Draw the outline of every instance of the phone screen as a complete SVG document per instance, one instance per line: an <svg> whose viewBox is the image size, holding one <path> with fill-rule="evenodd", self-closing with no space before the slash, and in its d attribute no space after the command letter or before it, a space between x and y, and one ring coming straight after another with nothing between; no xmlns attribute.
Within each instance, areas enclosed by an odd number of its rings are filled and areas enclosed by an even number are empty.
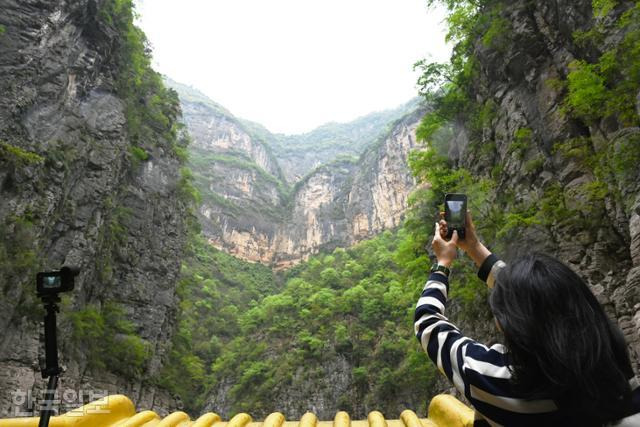
<svg viewBox="0 0 640 427"><path fill-rule="evenodd" d="M465 201L461 200L446 200L447 210L449 214L447 220L449 227L456 228L460 228L464 227L465 223L465 216L466 210Z"/></svg>

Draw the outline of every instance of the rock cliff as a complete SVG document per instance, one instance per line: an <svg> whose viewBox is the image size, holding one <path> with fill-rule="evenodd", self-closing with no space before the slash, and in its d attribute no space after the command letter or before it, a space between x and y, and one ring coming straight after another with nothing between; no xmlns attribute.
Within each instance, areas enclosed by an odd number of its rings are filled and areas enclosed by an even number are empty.
<svg viewBox="0 0 640 427"><path fill-rule="evenodd" d="M472 171L476 177L495 178L497 186L489 203L500 210L521 212L522 217L534 218L526 209L544 209L544 218L528 227L524 222L502 249L510 256L538 249L553 254L567 262L588 281L597 297L624 330L636 371L640 366L640 172L637 146L640 136L637 105L635 117L622 118L602 111L594 112L592 119L573 114L567 106L567 77L580 64L573 61L597 62L607 52L617 52L637 29L638 13L633 14L634 2L610 2L611 9L595 11L596 2L574 2L515 1L499 3L497 19L506 27L489 42L487 36L475 40L473 54L478 66L471 84L471 91L478 104L492 110L481 130L474 129L470 121L459 121L453 143L449 145L449 155L457 165ZM636 77L619 74L615 81L637 81ZM597 43L587 41L595 35ZM624 26L624 19L632 23ZM632 163L624 168L624 161ZM635 85L634 100L638 89Z"/></svg>
<svg viewBox="0 0 640 427"><path fill-rule="evenodd" d="M273 265L277 268L285 268L324 248L350 245L384 230L399 226L414 182L407 167L408 152L415 146L415 129L424 109L415 100L395 110L371 114L348 124L328 124L306 134L294 136L273 135L260 125L238 119L194 89L169 81L180 95L186 124L193 139L191 147L191 163L203 200L198 214L204 231L211 244L245 260Z"/></svg>
<svg viewBox="0 0 640 427"><path fill-rule="evenodd" d="M164 411L177 405L173 398L148 382L158 371L175 322L177 300L175 289L185 237L186 204L182 195L181 161L176 153L177 136L172 129L180 110L176 97L163 88L142 52L143 40L132 25L131 6L124 2L86 0L49 2L1 0L0 25L0 169L0 281L3 293L0 303L0 417L29 413L27 393L38 399L45 384L38 369L39 341L43 311L35 295L35 271L58 269L64 264L77 265L82 269L74 291L63 298L60 321L61 364L67 367L59 388L67 391L65 403L74 408L97 393L126 392L139 406ZM126 59L138 54L138 69L127 68ZM147 116L151 104L160 109L154 117ZM131 79L137 86L127 86L124 79ZM133 31L127 38L122 31Z"/></svg>

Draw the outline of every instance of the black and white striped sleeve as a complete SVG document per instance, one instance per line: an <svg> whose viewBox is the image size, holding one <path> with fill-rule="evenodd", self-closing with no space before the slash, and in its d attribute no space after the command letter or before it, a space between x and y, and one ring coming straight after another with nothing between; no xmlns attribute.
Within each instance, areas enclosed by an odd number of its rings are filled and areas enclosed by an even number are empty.
<svg viewBox="0 0 640 427"><path fill-rule="evenodd" d="M454 385L460 392L465 393L465 385L463 367L464 363L463 355L467 345L476 343L472 340L463 336L456 326L445 317L444 312L448 291L448 277L438 273L432 273L428 280L417 304L414 319L414 324L416 336L424 350L437 367Z"/></svg>
<svg viewBox="0 0 640 427"><path fill-rule="evenodd" d="M437 367L473 405L478 413L492 425L527 425L531 421L541 422L549 419L557 408L554 402L549 400L528 400L515 390L511 380L512 374L507 361L506 350L503 345L498 344L488 347L463 335L456 326L449 321L444 314L448 291L448 278L442 274L431 273L415 309L414 324L416 336L424 350Z"/></svg>

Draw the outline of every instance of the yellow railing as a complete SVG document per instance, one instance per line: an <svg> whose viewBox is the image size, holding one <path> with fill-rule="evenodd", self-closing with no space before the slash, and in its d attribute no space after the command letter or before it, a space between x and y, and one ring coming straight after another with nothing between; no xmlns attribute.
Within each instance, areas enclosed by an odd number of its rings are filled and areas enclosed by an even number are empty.
<svg viewBox="0 0 640 427"><path fill-rule="evenodd" d="M286 421L284 415L278 412L270 414L263 422L254 422L248 414L242 413L238 414L228 421L224 421L217 414L207 413L192 421L185 412L174 412L163 418L152 411L144 411L137 413L131 400L124 395L112 395L86 405L59 416L51 417L50 427L255 427L469 427L473 425L473 410L468 407L451 395L437 395L431 401L428 412L428 418L420 418L411 410L402 411L398 420L386 420L381 412L375 411L369 413L367 420L352 420L346 412L338 412L333 421L319 421L315 414L308 412L298 421ZM38 417L27 417L0 420L0 427L38 427Z"/></svg>

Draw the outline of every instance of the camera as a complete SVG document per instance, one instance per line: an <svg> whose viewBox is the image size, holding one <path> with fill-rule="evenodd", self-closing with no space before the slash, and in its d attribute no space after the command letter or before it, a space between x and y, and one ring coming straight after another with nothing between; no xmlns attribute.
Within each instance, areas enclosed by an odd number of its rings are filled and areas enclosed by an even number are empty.
<svg viewBox="0 0 640 427"><path fill-rule="evenodd" d="M73 290L74 286L74 278L80 273L78 268L66 266L57 271L43 272L37 273L36 280L38 297L42 297L56 295L61 292L67 292Z"/></svg>

